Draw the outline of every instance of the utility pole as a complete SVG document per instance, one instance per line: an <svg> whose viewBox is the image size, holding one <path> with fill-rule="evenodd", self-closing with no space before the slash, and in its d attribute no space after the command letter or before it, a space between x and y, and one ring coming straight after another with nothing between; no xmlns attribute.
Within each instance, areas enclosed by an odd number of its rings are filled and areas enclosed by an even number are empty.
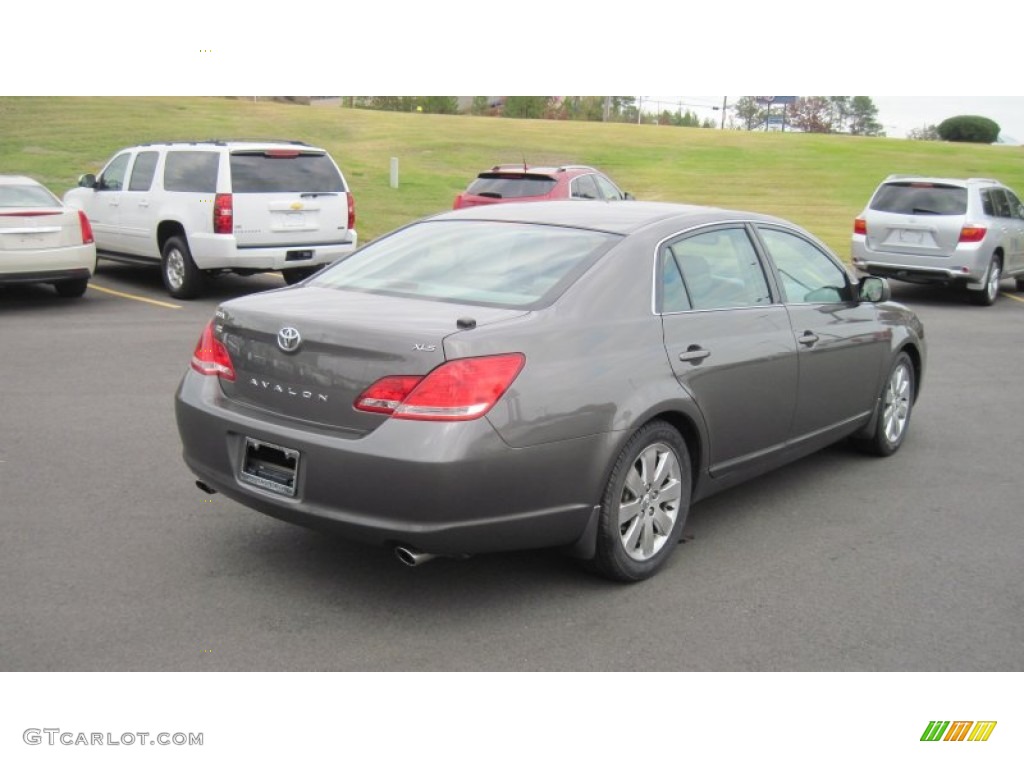
<svg viewBox="0 0 1024 768"><path fill-rule="evenodd" d="M725 125L727 105L727 96L724 96L721 111L722 109L721 130L725 130Z"/></svg>

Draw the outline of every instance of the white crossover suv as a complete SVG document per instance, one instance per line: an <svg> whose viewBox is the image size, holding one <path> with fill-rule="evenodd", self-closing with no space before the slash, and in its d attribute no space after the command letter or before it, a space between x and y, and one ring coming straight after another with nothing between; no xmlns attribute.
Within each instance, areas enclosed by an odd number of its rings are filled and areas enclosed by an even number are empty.
<svg viewBox="0 0 1024 768"><path fill-rule="evenodd" d="M206 275L226 271L245 274L279 270L289 284L302 280L323 266L357 249L354 199L338 166L326 150L295 141L207 140L144 144L119 151L97 176L89 173L80 177L78 187L65 193L64 202L85 211L91 224L99 256L115 260L160 263L165 287L173 297L185 299L199 295Z"/></svg>

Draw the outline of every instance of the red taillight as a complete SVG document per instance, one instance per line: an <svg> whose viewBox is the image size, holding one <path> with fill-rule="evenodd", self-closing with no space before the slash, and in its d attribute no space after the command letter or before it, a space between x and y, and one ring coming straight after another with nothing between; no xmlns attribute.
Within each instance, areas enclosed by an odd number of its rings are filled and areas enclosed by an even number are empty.
<svg viewBox="0 0 1024 768"><path fill-rule="evenodd" d="M94 242L94 237L91 225L84 211L79 210L78 215L80 223L81 234L82 240L82 244L90 244Z"/></svg>
<svg viewBox="0 0 1024 768"><path fill-rule="evenodd" d="M988 228L973 226L964 226L961 230L959 238L959 242L964 243L972 243L979 242L984 239Z"/></svg>
<svg viewBox="0 0 1024 768"><path fill-rule="evenodd" d="M213 215L213 228L215 234L233 234L233 202L231 194L222 193L216 195L214 200Z"/></svg>
<svg viewBox="0 0 1024 768"><path fill-rule="evenodd" d="M453 210L457 210L461 208L463 204L463 196L460 192L455 198L453 204Z"/></svg>
<svg viewBox="0 0 1024 768"><path fill-rule="evenodd" d="M347 225L347 229L351 230L355 228L356 218L354 198L351 192L346 192L347 200L347 208L348 214Z"/></svg>
<svg viewBox="0 0 1024 768"><path fill-rule="evenodd" d="M231 360L226 348L214 335L214 324L212 320L204 330L196 346L191 363L191 368L201 374L217 376L231 381L235 381L235 371Z"/></svg>
<svg viewBox="0 0 1024 768"><path fill-rule="evenodd" d="M386 377L377 381L356 400L355 407L360 410L389 414L397 419L440 421L464 421L476 419L486 414L509 388L525 364L525 356L519 353L453 360L436 368L425 377L399 376Z"/></svg>
<svg viewBox="0 0 1024 768"><path fill-rule="evenodd" d="M863 218L856 218L854 222L854 234L863 235L867 234L866 220Z"/></svg>

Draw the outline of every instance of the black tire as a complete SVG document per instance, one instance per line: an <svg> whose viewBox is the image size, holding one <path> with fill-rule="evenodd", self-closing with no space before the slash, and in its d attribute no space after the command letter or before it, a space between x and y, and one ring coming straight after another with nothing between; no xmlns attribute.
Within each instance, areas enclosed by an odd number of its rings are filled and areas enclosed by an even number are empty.
<svg viewBox="0 0 1024 768"><path fill-rule="evenodd" d="M59 296L65 298L77 298L82 296L86 291L88 283L88 278L72 280L66 280L54 283L53 286Z"/></svg>
<svg viewBox="0 0 1024 768"><path fill-rule="evenodd" d="M998 255L994 255L985 276L983 289L979 291L969 291L971 304L981 306L990 306L994 304L999 294L999 284L1001 277L1001 261Z"/></svg>
<svg viewBox="0 0 1024 768"><path fill-rule="evenodd" d="M622 582L636 582L650 577L663 566L678 543L689 510L692 485L690 458L685 441L674 427L664 421L653 421L638 430L621 451L610 474L602 500L598 525L596 555L590 563L593 570L610 579Z"/></svg>
<svg viewBox="0 0 1024 768"><path fill-rule="evenodd" d="M916 373L912 362L907 352L901 352L896 358L890 370L882 389L878 411L875 418L874 433L871 438L854 439L855 445L866 453L878 456L889 456L895 453L903 443L909 428L916 390Z"/></svg>
<svg viewBox="0 0 1024 768"><path fill-rule="evenodd" d="M161 272L165 288L172 297L183 299L192 299L200 294L204 283L204 273L194 264L186 239L182 236L174 236L167 240L162 249Z"/></svg>
<svg viewBox="0 0 1024 768"><path fill-rule="evenodd" d="M298 283L319 271L320 267L310 267L308 268L294 268L282 270L281 273L287 285L293 285Z"/></svg>

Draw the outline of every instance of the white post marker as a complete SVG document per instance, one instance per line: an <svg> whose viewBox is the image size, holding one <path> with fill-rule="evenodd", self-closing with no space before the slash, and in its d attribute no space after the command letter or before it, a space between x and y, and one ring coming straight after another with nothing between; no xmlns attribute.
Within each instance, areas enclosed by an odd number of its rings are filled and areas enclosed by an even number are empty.
<svg viewBox="0 0 1024 768"><path fill-rule="evenodd" d="M398 188L399 184L399 163L398 158L392 157L390 160L390 188Z"/></svg>

